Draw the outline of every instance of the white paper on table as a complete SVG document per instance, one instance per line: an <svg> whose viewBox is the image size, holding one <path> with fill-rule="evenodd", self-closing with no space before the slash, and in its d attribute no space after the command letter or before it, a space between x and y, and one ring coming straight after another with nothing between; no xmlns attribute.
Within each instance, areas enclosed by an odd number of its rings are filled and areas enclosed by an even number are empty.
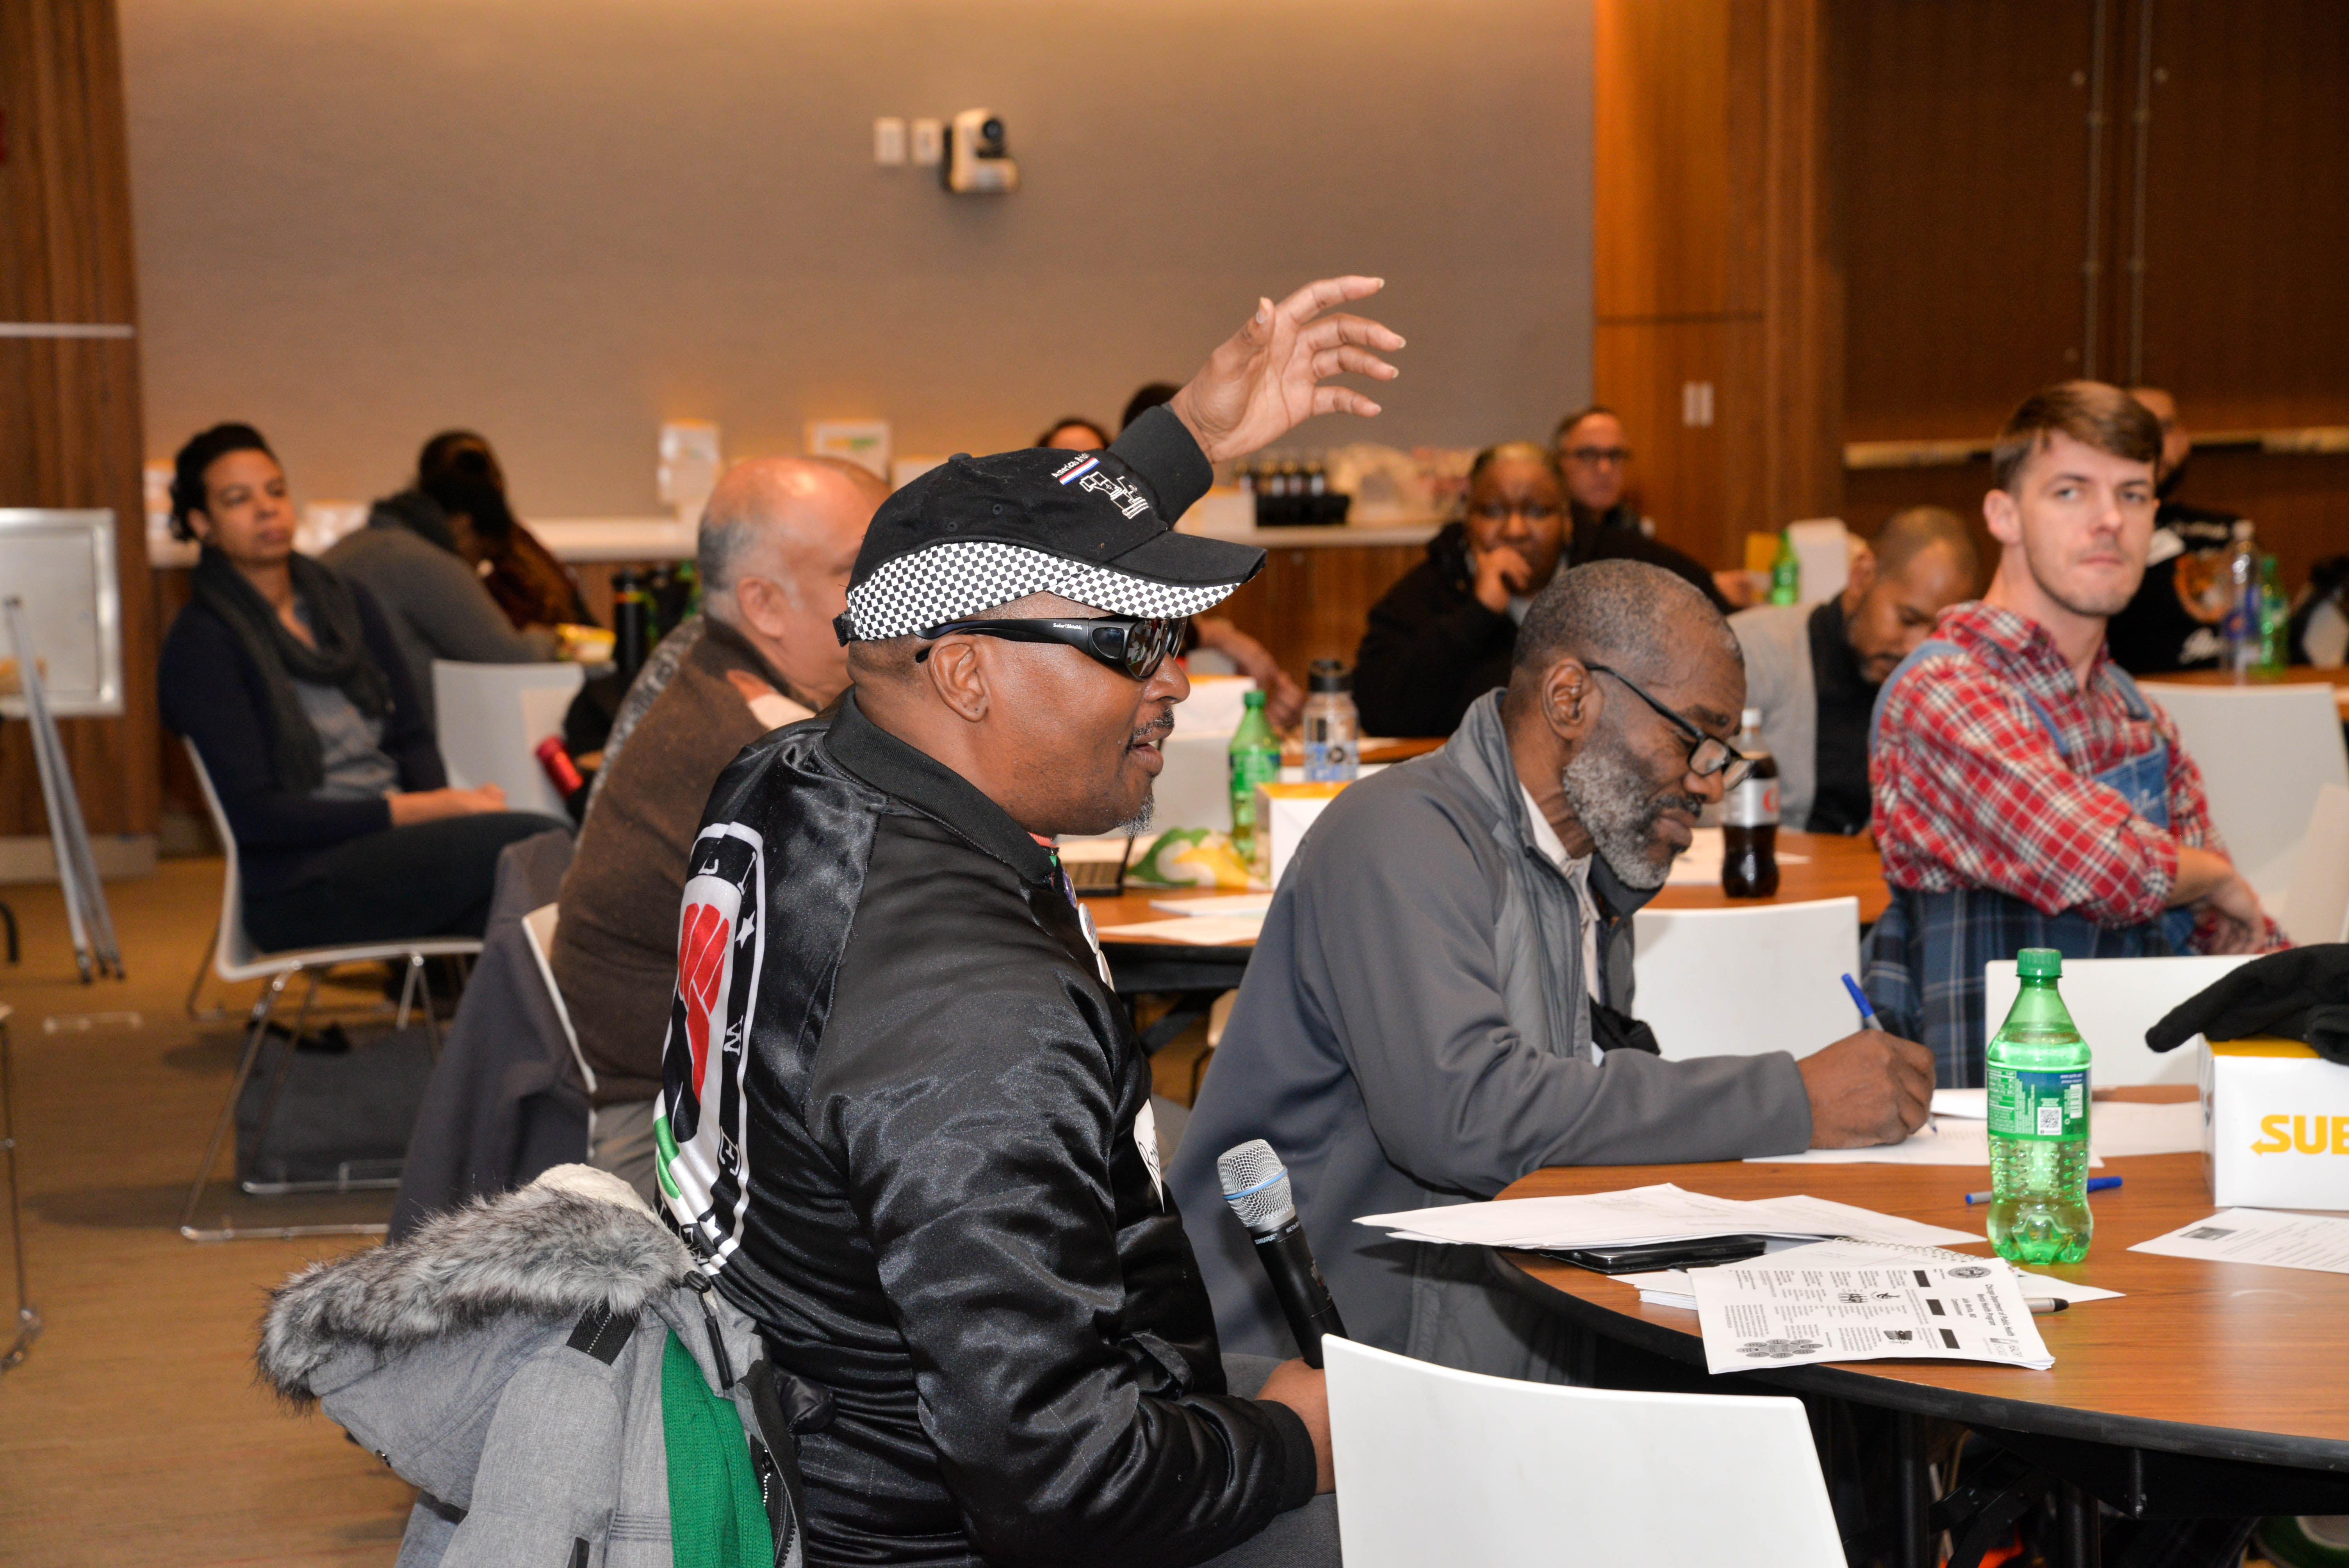
<svg viewBox="0 0 2349 1568"><path fill-rule="evenodd" d="M2131 1246L2131 1251L2193 1259L2349 1274L2349 1217L2305 1214L2282 1211L2230 1208L2201 1222Z"/></svg>
<svg viewBox="0 0 2349 1568"><path fill-rule="evenodd" d="M2002 1260L1969 1258L1956 1264L1829 1243L1738 1264L1698 1270L1690 1274L1710 1373L1881 1358L1981 1360L2042 1369L2054 1365L2027 1308L2016 1274Z"/></svg>
<svg viewBox="0 0 2349 1568"><path fill-rule="evenodd" d="M1670 885L1718 884L1722 876L1725 853L1721 828L1694 828L1692 845L1672 861L1667 880ZM1780 850L1775 858L1782 864L1807 864L1809 856Z"/></svg>
<svg viewBox="0 0 2349 1568"><path fill-rule="evenodd" d="M1698 1307L1690 1276L1697 1271L1676 1269L1612 1276L1637 1288L1643 1302L1693 1311ZM1821 1255L1826 1248L1839 1247L1857 1255L1896 1259L1922 1259L1952 1264L1983 1262L1980 1257L1935 1247L1894 1247L1878 1243L1839 1242L1815 1244L1805 1250L1806 1259ZM2016 1269L2025 1301L2044 1296L2075 1304L2119 1298L2125 1294L2073 1281ZM1737 1267L1744 1265L1734 1264L1717 1266Z"/></svg>
<svg viewBox="0 0 2349 1568"><path fill-rule="evenodd" d="M1205 897L1154 899L1149 903L1152 909L1192 918L1221 916L1262 918L1268 911L1273 895L1268 892L1226 894Z"/></svg>
<svg viewBox="0 0 2349 1568"><path fill-rule="evenodd" d="M1123 939L1153 938L1174 941L1195 945L1223 945L1256 942L1261 933L1261 917L1204 916L1147 922L1099 929L1097 935L1104 942Z"/></svg>
<svg viewBox="0 0 2349 1568"><path fill-rule="evenodd" d="M1846 1235L1919 1246L1979 1241L1979 1236L1800 1194L1742 1202L1688 1191L1669 1182L1612 1192L1441 1206L1360 1218L1357 1222L1387 1231L1400 1238L1444 1243L1557 1250L1752 1233L1809 1240Z"/></svg>

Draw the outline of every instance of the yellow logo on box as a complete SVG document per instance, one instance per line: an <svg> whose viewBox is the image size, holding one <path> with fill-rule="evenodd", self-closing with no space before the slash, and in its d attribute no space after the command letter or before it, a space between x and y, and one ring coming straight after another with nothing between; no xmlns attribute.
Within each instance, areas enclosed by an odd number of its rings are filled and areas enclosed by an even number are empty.
<svg viewBox="0 0 2349 1568"><path fill-rule="evenodd" d="M2275 1114L2260 1118L2261 1139L2250 1146L2251 1153L2262 1155L2284 1152L2349 1155L2349 1116L2315 1116Z"/></svg>

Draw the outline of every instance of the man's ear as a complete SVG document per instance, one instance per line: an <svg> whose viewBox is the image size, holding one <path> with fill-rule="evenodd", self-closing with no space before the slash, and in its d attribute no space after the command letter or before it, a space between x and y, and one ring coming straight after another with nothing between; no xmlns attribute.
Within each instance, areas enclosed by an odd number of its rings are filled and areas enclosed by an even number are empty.
<svg viewBox="0 0 2349 1568"><path fill-rule="evenodd" d="M1877 561L1872 548L1865 542L1856 542L1848 560L1847 593L1850 595L1848 603L1854 604L1873 586L1877 579Z"/></svg>
<svg viewBox="0 0 2349 1568"><path fill-rule="evenodd" d="M1554 734L1570 747L1578 746L1590 735L1603 711L1605 697L1596 678L1582 662L1569 655L1555 663L1545 675L1538 693L1543 718Z"/></svg>
<svg viewBox="0 0 2349 1568"><path fill-rule="evenodd" d="M737 577L732 588L735 603L742 620L761 635L778 642L782 641L785 625L785 607L775 584L762 577L744 574Z"/></svg>
<svg viewBox="0 0 2349 1568"><path fill-rule="evenodd" d="M928 657L918 665L946 707L958 717L972 723L984 721L991 708L991 696L985 660L977 636L947 636L931 645Z"/></svg>
<svg viewBox="0 0 2349 1568"><path fill-rule="evenodd" d="M1990 532L2003 546L2022 543L2023 532L2019 509L2014 497L2004 489L1993 488L1986 492L1982 503L1983 515Z"/></svg>

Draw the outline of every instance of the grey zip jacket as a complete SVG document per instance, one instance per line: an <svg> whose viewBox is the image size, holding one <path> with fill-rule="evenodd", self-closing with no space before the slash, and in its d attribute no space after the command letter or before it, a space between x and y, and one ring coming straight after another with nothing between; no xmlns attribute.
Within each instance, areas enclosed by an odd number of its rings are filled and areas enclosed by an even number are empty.
<svg viewBox="0 0 2349 1568"><path fill-rule="evenodd" d="M273 1294L256 1357L263 1377L288 1402L318 1408L422 1493L409 1521L396 1568L501 1568L523 1563L573 1568L666 1568L673 1562L661 1377L667 1334L673 1329L713 1389L732 1398L757 1463L780 1568L802 1568L786 1426L808 1408L778 1397L751 1321L698 1282L691 1254L617 1177L575 1165L554 1168L530 1187L439 1216L404 1241L314 1264ZM787 1456L781 1468L768 1459L767 1432Z"/></svg>
<svg viewBox="0 0 2349 1568"><path fill-rule="evenodd" d="M1169 1176L1216 1307L1219 1341L1227 1352L1290 1357L1294 1345L1246 1233L1223 1202L1214 1161L1232 1145L1263 1137L1286 1162L1310 1245L1351 1338L1403 1355L1492 1375L1570 1381L1571 1347L1560 1319L1498 1285L1482 1249L1392 1241L1357 1217L1487 1198L1542 1166L1707 1161L1792 1152L1808 1146L1811 1111L1799 1072L1786 1053L1670 1060L1639 1048L1594 1053L1578 904L1563 875L1537 848L1495 692L1478 699L1444 748L1348 788L1309 829L1277 893ZM1595 857L1589 882L1603 912L1597 947L1605 1004L1632 1011L1633 911L1650 896L1627 888Z"/></svg>

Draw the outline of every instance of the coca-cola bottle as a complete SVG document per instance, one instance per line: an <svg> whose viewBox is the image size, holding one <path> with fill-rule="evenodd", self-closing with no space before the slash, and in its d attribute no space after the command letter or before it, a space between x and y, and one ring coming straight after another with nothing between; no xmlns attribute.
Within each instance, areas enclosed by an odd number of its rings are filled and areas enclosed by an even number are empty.
<svg viewBox="0 0 2349 1568"><path fill-rule="evenodd" d="M1775 849L1778 820L1779 777L1776 764L1761 741L1759 708L1744 708L1735 749L1754 761L1747 774L1724 798L1722 818L1723 841L1723 888L1727 896L1762 898L1775 895L1780 882Z"/></svg>

